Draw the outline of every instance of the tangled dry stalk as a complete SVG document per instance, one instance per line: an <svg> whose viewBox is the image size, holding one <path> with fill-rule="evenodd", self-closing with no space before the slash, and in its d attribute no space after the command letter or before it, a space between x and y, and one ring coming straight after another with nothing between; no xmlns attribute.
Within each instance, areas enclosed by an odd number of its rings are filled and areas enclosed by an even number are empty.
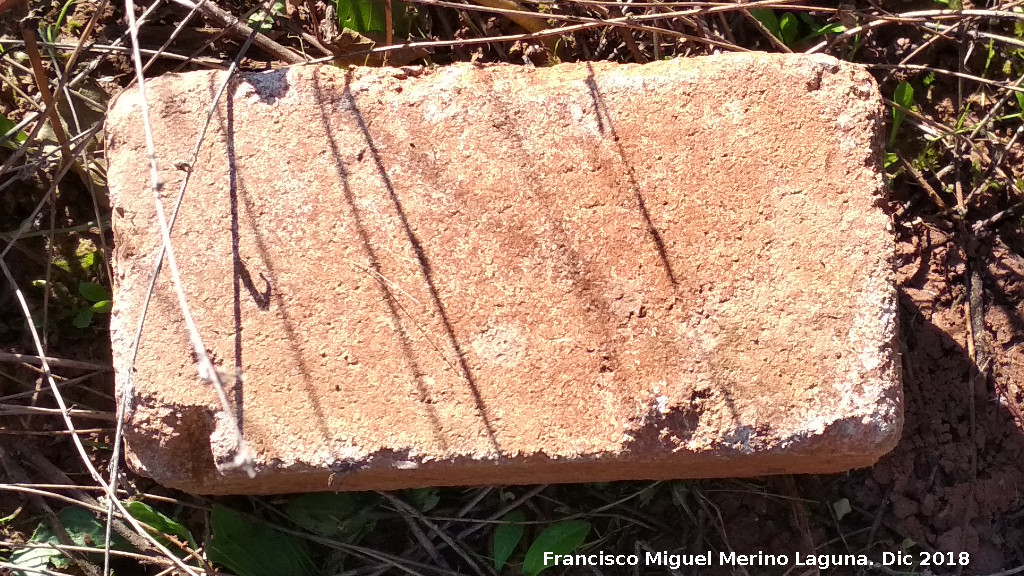
<svg viewBox="0 0 1024 576"><path fill-rule="evenodd" d="M979 434L977 388L1023 424L1021 383L996 377L993 367L1020 342L1014 334L1001 351L984 316L996 297L986 285L986 269L1016 262L1024 195L1022 139L1024 128L1024 1L1006 0L975 6L952 0L883 0L821 6L808 1L686 2L579 0L381 0L381 14L362 30L344 30L337 22L346 3L300 0L287 3L199 0L41 2L0 0L0 135L0 270L5 278L0 293L0 479L0 572L48 574L215 573L209 553L211 516L224 503L163 489L123 471L119 461L121 414L113 394L102 301L84 297L83 284L110 285L109 241L101 129L107 100L114 91L158 74L196 68L246 70L317 63L442 65L456 60L499 61L534 67L570 60L644 61L745 50L828 53L872 68L894 114L887 166L893 189L891 208L897 227L906 238L942 233L963 262L951 264L959 289L946 306L965 317L964 347L971 366L966 379L970 439ZM510 511L527 509L540 525L582 518L594 526L602 547L633 550L687 547L729 550L755 542L851 552L907 544L929 551L947 544L937 532L910 533L891 508L894 481L876 483L888 492L873 499L858 492L865 475L773 480L474 489L372 497L359 507L363 527L330 539L290 520L278 498L225 503L314 549L320 571L343 574L494 574L490 536ZM999 546L997 561L955 571L1007 575L1024 572L1024 553L1009 536ZM199 360L198 378L219 387L220 376L206 358L201 336L189 322L188 303L179 290L179 302ZM187 179L168 218L156 201L164 242L163 264L177 274L169 233L188 184ZM979 502L975 487L989 475L972 440L965 499ZM1024 501L1014 509L994 511L991 525L1016 535ZM88 511L102 529L102 539L69 520L68 508ZM963 513L957 546L985 548L966 528L981 512ZM163 517L206 537L192 540L160 523ZM761 540L738 535L753 518L765 532ZM35 549L44 560L30 566L24 554ZM139 513L136 501L161 515ZM45 526L51 539L33 538Z"/></svg>

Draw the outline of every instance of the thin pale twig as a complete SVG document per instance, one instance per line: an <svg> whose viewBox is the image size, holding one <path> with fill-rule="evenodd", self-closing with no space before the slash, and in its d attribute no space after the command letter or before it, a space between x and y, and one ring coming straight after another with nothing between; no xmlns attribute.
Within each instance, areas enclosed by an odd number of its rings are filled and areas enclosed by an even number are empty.
<svg viewBox="0 0 1024 576"><path fill-rule="evenodd" d="M211 67L223 67L221 60L206 58L198 59L164 50L140 49L141 54L151 57L146 67L151 66L155 59L165 59L181 61L191 61ZM94 53L102 55L115 54L126 54L131 52L130 48L109 44L92 44L81 49L81 53ZM77 45L62 43L39 42L40 46L63 51L76 49ZM0 45L9 48L17 48L25 46L22 40L0 39Z"/></svg>
<svg viewBox="0 0 1024 576"><path fill-rule="evenodd" d="M44 357L33 355L0 352L0 361L5 362L33 364L34 365L41 365L45 362L50 365L56 367L79 369L103 372L113 371L111 366L84 361L51 357Z"/></svg>
<svg viewBox="0 0 1024 576"><path fill-rule="evenodd" d="M875 20L856 27L850 28L830 39L825 40L807 50L806 53L816 53L870 30L881 26L893 24L918 24L930 20L956 20L975 17L982 18L1005 19L1024 21L1024 13L999 10L968 10L927 10L906 12L899 14L895 17L879 16Z"/></svg>
<svg viewBox="0 0 1024 576"><path fill-rule="evenodd" d="M72 417L108 421L114 421L114 415L108 412L80 409L62 409L17 405L6 405L0 404L0 416L31 415L37 415L68 416Z"/></svg>

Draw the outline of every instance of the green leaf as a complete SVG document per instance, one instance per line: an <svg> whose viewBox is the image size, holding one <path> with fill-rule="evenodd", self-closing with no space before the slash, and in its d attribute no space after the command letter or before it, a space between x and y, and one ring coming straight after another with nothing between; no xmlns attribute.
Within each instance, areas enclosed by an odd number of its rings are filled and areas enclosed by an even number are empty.
<svg viewBox="0 0 1024 576"><path fill-rule="evenodd" d="M22 131L14 132L16 124L2 115L0 115L0 144L12 150L16 150L20 145L27 141L27 134Z"/></svg>
<svg viewBox="0 0 1024 576"><path fill-rule="evenodd" d="M75 545L85 547L100 549L104 547L105 526L86 509L72 505L57 512L58 519ZM18 576L34 576L50 562L58 568L70 567L70 561L60 552L53 548L25 548L12 553L8 562L24 570L12 570ZM59 545L60 541L48 523L44 522L38 525L29 541L33 544L46 544ZM111 549L126 551L131 549L125 540L112 533Z"/></svg>
<svg viewBox="0 0 1024 576"><path fill-rule="evenodd" d="M155 510L143 502L134 501L126 504L126 509L134 518L160 534L173 537L179 542L187 544L193 549L198 547L191 532L182 524ZM157 539L162 543L174 547L169 540L158 535Z"/></svg>
<svg viewBox="0 0 1024 576"><path fill-rule="evenodd" d="M1024 111L1024 93L1020 92L1014 92L1014 95L1017 102L1018 108L1022 111Z"/></svg>
<svg viewBox="0 0 1024 576"><path fill-rule="evenodd" d="M914 89L908 82L904 81L898 85L894 91L893 101L907 110L912 109L914 101ZM892 128L889 142L890 146L894 144L902 123L906 117L907 111L893 107L892 116Z"/></svg>
<svg viewBox="0 0 1024 576"><path fill-rule="evenodd" d="M58 31L63 25L66 19L69 9L76 4L75 0L67 0L63 5L57 19L53 25L54 32Z"/></svg>
<svg viewBox="0 0 1024 576"><path fill-rule="evenodd" d="M111 300L103 300L92 304L91 309L94 313L103 314L109 314L111 310L112 305Z"/></svg>
<svg viewBox="0 0 1024 576"><path fill-rule="evenodd" d="M91 307L85 307L80 310L73 321L73 325L77 328L83 329L89 327L92 321L94 313Z"/></svg>
<svg viewBox="0 0 1024 576"><path fill-rule="evenodd" d="M434 488L425 488L423 489L414 489L404 491L405 500L421 512L428 512L437 506L440 501L440 497L438 489Z"/></svg>
<svg viewBox="0 0 1024 576"><path fill-rule="evenodd" d="M502 523L494 531L492 542L492 556L495 570L500 571L505 565L509 558L521 541L525 531L525 517L522 511L516 509L505 515L502 519Z"/></svg>
<svg viewBox="0 0 1024 576"><path fill-rule="evenodd" d="M210 560L226 567L241 576L313 576L315 568L302 541L262 523L254 518L219 504L214 504L211 516L212 535L207 553Z"/></svg>
<svg viewBox="0 0 1024 576"><path fill-rule="evenodd" d="M779 21L773 10L767 9L751 9L748 13L753 17L772 33L772 34L781 39L782 35Z"/></svg>
<svg viewBox="0 0 1024 576"><path fill-rule="evenodd" d="M332 538L348 535L349 541L362 534L370 521L364 512L369 503L365 497L354 493L316 493L296 496L289 498L284 508L284 512L299 525L316 534Z"/></svg>
<svg viewBox="0 0 1024 576"><path fill-rule="evenodd" d="M799 21L794 14L787 12L782 17L779 22L779 26L780 32L779 37L787 47L792 47L797 43L799 36Z"/></svg>
<svg viewBox="0 0 1024 576"><path fill-rule="evenodd" d="M336 0L336 11L339 25L362 34L371 33L377 33L382 34L386 32L386 16L383 2L376 0Z"/></svg>
<svg viewBox="0 0 1024 576"><path fill-rule="evenodd" d="M833 34L839 34L844 32L848 29L844 25L838 22L828 23L816 28L815 27L813 32L801 40L800 42L814 39L824 35Z"/></svg>
<svg viewBox="0 0 1024 576"><path fill-rule="evenodd" d="M914 91L912 86L908 82L904 81L897 86L894 92L894 101L904 107L909 109L914 105Z"/></svg>
<svg viewBox="0 0 1024 576"><path fill-rule="evenodd" d="M20 569L13 569L12 573L16 576L34 576L41 570L46 569L51 561L59 559L63 554L54 548L41 548L24 548L17 550L10 555L7 562ZM47 524L41 523L37 527L29 541L30 544L40 544L51 543L59 544L52 532Z"/></svg>
<svg viewBox="0 0 1024 576"><path fill-rule="evenodd" d="M984 67L984 73L983 75L988 73L990 66L995 55L995 51L994 40L990 38L987 49L986 61Z"/></svg>
<svg viewBox="0 0 1024 576"><path fill-rule="evenodd" d="M252 27L262 32L266 32L272 29L274 22L276 16L281 16L285 14L285 4L281 1L277 1L272 6L269 12L263 10L259 10L254 13L248 18L247 23Z"/></svg>
<svg viewBox="0 0 1024 576"><path fill-rule="evenodd" d="M893 166L897 165L899 161L897 153L886 152L884 156L884 167L886 171L889 171Z"/></svg>
<svg viewBox="0 0 1024 576"><path fill-rule="evenodd" d="M694 517L693 513L689 506L687 499L690 492L689 487L685 482L680 481L672 482L671 491L672 499L675 505L688 516L692 518Z"/></svg>
<svg viewBox="0 0 1024 576"><path fill-rule="evenodd" d="M79 292L87 301L95 303L105 300L109 300L111 296L108 290L99 284L91 282L83 282L79 284Z"/></svg>
<svg viewBox="0 0 1024 576"><path fill-rule="evenodd" d="M583 543L590 530L591 526L588 522L578 520L558 523L549 527L542 532L531 545L526 554L523 566L523 573L529 576L535 576L555 564L545 565L544 560L545 552L549 552L557 556L571 553Z"/></svg>
<svg viewBox="0 0 1024 576"><path fill-rule="evenodd" d="M648 507L657 494L660 485L656 483L652 483L644 488L637 496L638 503L642 507Z"/></svg>

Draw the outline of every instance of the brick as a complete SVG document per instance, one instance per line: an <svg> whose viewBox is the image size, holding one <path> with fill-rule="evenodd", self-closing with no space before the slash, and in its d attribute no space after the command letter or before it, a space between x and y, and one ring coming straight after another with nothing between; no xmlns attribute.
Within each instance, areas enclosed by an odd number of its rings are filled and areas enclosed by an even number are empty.
<svg viewBox="0 0 1024 576"><path fill-rule="evenodd" d="M112 104L106 129L114 233L115 302L111 331L119 392L131 396L125 434L130 465L163 484L200 494L254 493L835 472L870 465L895 445L903 425L892 248L880 162L883 109L875 82L863 69L825 56L742 54L628 65L575 63L540 69L463 64L433 69L350 69L299 67L236 78L215 112L172 235L184 287L209 352L224 375L258 467L255 480L229 466L235 446L212 389L200 381L166 269L159 277L133 372L131 346L159 242L145 150L138 91L128 90ZM174 165L189 158L223 74L215 71L159 77L146 85L167 212L187 171Z"/></svg>

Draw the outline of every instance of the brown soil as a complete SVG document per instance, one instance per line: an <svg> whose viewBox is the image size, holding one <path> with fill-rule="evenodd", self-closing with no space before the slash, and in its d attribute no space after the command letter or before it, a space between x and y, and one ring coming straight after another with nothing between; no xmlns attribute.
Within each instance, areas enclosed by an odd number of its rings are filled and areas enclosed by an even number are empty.
<svg viewBox="0 0 1024 576"><path fill-rule="evenodd" d="M906 424L903 439L894 452L873 468L856 495L863 507L875 508L886 494L890 502L882 522L900 535L914 540L921 548L972 554L971 572L982 574L1004 567L1004 548L1020 541L1022 535L1012 519L1003 516L1021 507L1024 472L1021 468L1024 439L1013 414L1019 414L1019 384L1022 370L1020 343L1022 321L1021 284L1024 260L1002 243L960 249L946 233L923 224L905 230L898 248L904 340L904 380L906 396ZM972 361L965 277L975 266L984 289L984 333L973 335L976 362Z"/></svg>

